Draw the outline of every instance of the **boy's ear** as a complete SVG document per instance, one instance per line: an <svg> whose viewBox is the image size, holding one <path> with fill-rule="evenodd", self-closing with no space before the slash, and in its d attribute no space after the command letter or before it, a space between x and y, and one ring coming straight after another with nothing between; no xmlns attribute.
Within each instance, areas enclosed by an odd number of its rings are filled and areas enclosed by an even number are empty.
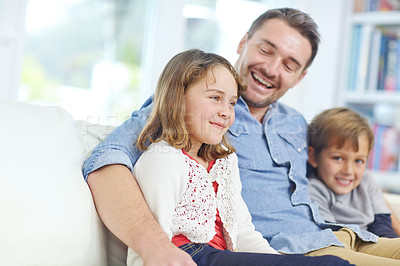
<svg viewBox="0 0 400 266"><path fill-rule="evenodd" d="M316 159L315 152L313 148L314 147L309 146L308 149L308 161L309 163L312 167L317 168L318 164Z"/></svg>

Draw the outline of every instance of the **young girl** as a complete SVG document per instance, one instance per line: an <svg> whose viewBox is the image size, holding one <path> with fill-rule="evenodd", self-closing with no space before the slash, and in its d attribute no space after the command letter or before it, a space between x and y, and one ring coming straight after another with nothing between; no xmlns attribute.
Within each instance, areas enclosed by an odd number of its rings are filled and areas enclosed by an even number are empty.
<svg viewBox="0 0 400 266"><path fill-rule="evenodd" d="M325 111L316 116L308 127L309 163L312 167L310 179L310 192L312 200L317 201L319 205L319 212L325 221L346 224L357 224L362 229L367 230L379 236L394 238L398 237L391 225L390 211L386 204L380 188L374 181L372 177L365 173L365 169L368 155L373 145L374 137L367 121L354 111L346 108L333 108Z"/></svg>
<svg viewBox="0 0 400 266"><path fill-rule="evenodd" d="M246 87L244 83L227 60L217 55L203 52L199 50L188 50L177 55L170 60L161 74L155 94L152 112L146 125L138 139L137 144L140 149L145 151L136 164L133 172L141 188L148 205L159 223L174 244L189 253L198 265L314 265L321 264L321 258L298 255L279 255L253 226L249 212L241 196L241 187L236 155L233 148L226 140L224 135L235 119L234 106L238 98ZM128 254L128 265L140 265L140 257L130 248ZM324 256L324 265L329 265L332 256ZM345 260L342 265L349 265Z"/></svg>

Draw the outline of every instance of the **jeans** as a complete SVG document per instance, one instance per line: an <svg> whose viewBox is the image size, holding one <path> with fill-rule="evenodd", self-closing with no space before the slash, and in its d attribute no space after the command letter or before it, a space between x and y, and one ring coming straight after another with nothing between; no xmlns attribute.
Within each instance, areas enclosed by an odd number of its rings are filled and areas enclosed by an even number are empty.
<svg viewBox="0 0 400 266"><path fill-rule="evenodd" d="M308 257L303 255L297 254L284 255L272 254L256 253L234 252L227 250L222 250L216 249L206 244L201 244L189 243L181 246L179 248L189 253L198 266L220 266L224 265L231 266L246 266L244 265L253 266L257 266L266 265L270 266L274 265L279 266L299 266L303 265L312 266L318 266L322 265L327 266L336 266L353 265L348 262L338 257L328 255L316 257Z"/></svg>

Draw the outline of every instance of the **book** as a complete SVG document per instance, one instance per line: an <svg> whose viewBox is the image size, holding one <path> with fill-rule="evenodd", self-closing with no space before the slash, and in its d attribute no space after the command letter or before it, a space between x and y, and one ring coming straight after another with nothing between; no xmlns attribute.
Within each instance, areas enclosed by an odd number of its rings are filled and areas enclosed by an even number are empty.
<svg viewBox="0 0 400 266"><path fill-rule="evenodd" d="M357 82L357 71L359 59L359 50L361 30L362 25L356 25L353 27L352 36L350 59L349 69L348 76L348 90L350 91L354 91L356 90Z"/></svg>
<svg viewBox="0 0 400 266"><path fill-rule="evenodd" d="M386 65L384 75L384 88L382 88L386 91L395 91L397 86L397 81L398 77L396 77L398 65L397 58L397 40L396 36L388 36L387 49L386 59L385 63Z"/></svg>
<svg viewBox="0 0 400 266"><path fill-rule="evenodd" d="M358 66L357 70L356 85L356 90L358 93L362 93L366 90L367 86L368 74L368 70L370 54L370 48L373 30L373 26L369 25L365 25L361 27L360 40Z"/></svg>
<svg viewBox="0 0 400 266"><path fill-rule="evenodd" d="M379 68L381 44L382 34L382 30L379 28L374 28L373 30L371 44L370 60L368 72L368 91L373 92L371 91L376 91L378 86L378 78Z"/></svg>
<svg viewBox="0 0 400 266"><path fill-rule="evenodd" d="M374 123L371 128L372 128L375 137L374 144L369 156L367 163L367 168L369 169L383 171L399 171L400 143L400 131L393 127L376 123Z"/></svg>
<svg viewBox="0 0 400 266"><path fill-rule="evenodd" d="M384 127L383 132L382 146L380 147L381 151L381 156L380 161L379 170L386 171L398 171L399 157L400 136L399 131L391 127Z"/></svg>

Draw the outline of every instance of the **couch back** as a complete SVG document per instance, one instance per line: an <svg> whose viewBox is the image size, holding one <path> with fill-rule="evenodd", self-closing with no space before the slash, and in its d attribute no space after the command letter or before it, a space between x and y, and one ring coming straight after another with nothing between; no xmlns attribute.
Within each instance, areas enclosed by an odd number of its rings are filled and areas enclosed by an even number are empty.
<svg viewBox="0 0 400 266"><path fill-rule="evenodd" d="M90 191L82 176L81 169L83 161L90 147L84 147L76 129L76 124L72 117L63 109L59 107L46 107L0 99L0 218L0 265L50 265L99 266L108 265L107 258L107 233L104 226L97 215Z"/></svg>

